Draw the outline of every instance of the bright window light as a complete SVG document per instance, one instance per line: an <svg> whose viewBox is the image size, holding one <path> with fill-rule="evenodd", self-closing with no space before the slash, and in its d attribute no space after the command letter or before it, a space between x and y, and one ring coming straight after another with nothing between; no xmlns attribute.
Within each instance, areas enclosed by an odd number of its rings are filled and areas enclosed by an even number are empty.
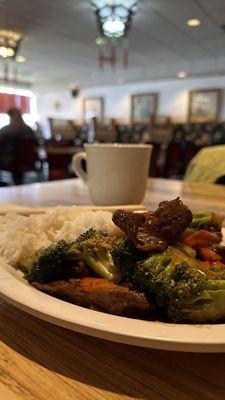
<svg viewBox="0 0 225 400"><path fill-rule="evenodd" d="M23 114L23 116L22 116L25 123L33 129L36 130L37 128L37 126L35 122L36 121L36 117L34 115L30 114ZM5 126L9 124L10 120L8 115L6 114L0 114L0 129Z"/></svg>
<svg viewBox="0 0 225 400"><path fill-rule="evenodd" d="M36 130L37 126L34 122L38 120L37 110L36 97L31 90L27 89L20 89L4 86L0 86L0 93L15 94L22 96L25 96L30 97L30 113L28 114L23 114L23 118L25 122L28 125L32 128ZM6 114L0 113L0 129L4 126L9 124L9 116Z"/></svg>
<svg viewBox="0 0 225 400"><path fill-rule="evenodd" d="M6 114L0 114L0 129L5 126L9 124L9 116Z"/></svg>
<svg viewBox="0 0 225 400"><path fill-rule="evenodd" d="M33 129L36 130L37 128L37 126L35 122L36 121L36 117L32 114L23 114L23 119L25 123Z"/></svg>

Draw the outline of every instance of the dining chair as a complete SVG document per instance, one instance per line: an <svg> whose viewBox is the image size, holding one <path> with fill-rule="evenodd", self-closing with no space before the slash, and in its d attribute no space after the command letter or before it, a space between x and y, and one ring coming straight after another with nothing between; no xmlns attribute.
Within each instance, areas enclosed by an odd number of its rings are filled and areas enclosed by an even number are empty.
<svg viewBox="0 0 225 400"><path fill-rule="evenodd" d="M164 171L164 177L167 178L181 178L182 176L182 171L183 155L183 151L182 147L180 143L170 142L168 145L166 153Z"/></svg>
<svg viewBox="0 0 225 400"><path fill-rule="evenodd" d="M191 142L187 142L184 147L183 150L181 170L181 173L184 175L188 166L188 165L190 162L192 160L202 147L202 146L196 144Z"/></svg>

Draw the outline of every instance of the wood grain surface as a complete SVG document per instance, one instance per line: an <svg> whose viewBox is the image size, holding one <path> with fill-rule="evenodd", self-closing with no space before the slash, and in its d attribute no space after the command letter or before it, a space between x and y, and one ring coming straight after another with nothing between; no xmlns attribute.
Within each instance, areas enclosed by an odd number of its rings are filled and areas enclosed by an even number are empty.
<svg viewBox="0 0 225 400"><path fill-rule="evenodd" d="M105 341L72 332L37 319L1 301L0 311L0 400L126 400L130 399L157 400L221 400L225 398L225 381L224 376L225 354L203 354L179 353L145 349L118 344ZM0 202L7 202L31 206L45 206L61 204L90 204L87 190L79 180L68 180L49 183L4 189L0 189ZM150 179L144 203L147 207L152 208L160 201L180 195L189 205L196 209L209 209L225 213L225 187L217 185L198 185L182 184L182 182Z"/></svg>

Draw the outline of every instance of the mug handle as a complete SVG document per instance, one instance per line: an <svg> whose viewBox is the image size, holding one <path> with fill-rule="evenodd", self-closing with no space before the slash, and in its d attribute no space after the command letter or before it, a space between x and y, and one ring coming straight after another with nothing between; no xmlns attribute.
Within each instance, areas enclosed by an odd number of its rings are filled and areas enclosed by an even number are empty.
<svg viewBox="0 0 225 400"><path fill-rule="evenodd" d="M83 169L81 165L82 160L88 161L87 160L87 156L85 152L81 152L73 156L72 161L72 167L76 175L80 178L86 183L87 183L87 174Z"/></svg>

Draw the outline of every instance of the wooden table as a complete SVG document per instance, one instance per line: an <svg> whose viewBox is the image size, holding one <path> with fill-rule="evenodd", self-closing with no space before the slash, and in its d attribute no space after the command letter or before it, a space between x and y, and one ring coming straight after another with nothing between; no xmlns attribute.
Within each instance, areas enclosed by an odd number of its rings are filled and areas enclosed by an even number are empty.
<svg viewBox="0 0 225 400"><path fill-rule="evenodd" d="M225 398L225 381L224 376L225 354L189 354L154 350L139 348L108 342L72 332L39 320L5 303L0 304L0 400L126 400L130 399L147 400L221 400ZM68 180L63 181L0 189L0 202L9 202L27 205L44 206L60 204L90 204L86 187L78 180ZM183 184L177 181L169 181L158 179L150 179L144 203L149 208L155 207L159 201L173 198L179 195L191 206L196 209L212 209L225 213L225 187L217 185L205 185Z"/></svg>

